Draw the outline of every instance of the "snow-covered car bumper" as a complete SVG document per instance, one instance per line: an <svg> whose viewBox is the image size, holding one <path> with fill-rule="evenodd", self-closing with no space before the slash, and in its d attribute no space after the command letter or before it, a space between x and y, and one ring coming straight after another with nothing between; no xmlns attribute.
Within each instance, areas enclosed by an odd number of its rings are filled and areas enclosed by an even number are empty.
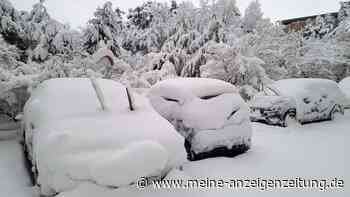
<svg viewBox="0 0 350 197"><path fill-rule="evenodd" d="M241 154L245 152L250 148L251 144L252 129L251 124L249 118L246 118L241 121L229 124L217 129L209 129L205 130L186 127L181 120L174 121L173 123L178 131L180 133L184 135L186 139L185 142L185 147L188 154L188 159L192 161L208 158L222 156L233 157L237 155Z"/></svg>
<svg viewBox="0 0 350 197"><path fill-rule="evenodd" d="M251 145L251 139L252 131L251 125L249 120L247 120L238 125L232 124L220 129L212 130L203 130L195 132L194 137L190 138L191 144L191 150L196 154L205 152L209 152L217 148L224 147L231 149L236 146L243 145L250 147Z"/></svg>

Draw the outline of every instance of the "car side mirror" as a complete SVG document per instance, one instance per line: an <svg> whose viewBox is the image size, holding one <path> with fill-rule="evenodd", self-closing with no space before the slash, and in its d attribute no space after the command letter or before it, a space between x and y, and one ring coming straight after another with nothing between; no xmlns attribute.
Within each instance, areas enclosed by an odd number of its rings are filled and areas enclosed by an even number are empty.
<svg viewBox="0 0 350 197"><path fill-rule="evenodd" d="M18 122L21 121L22 121L24 115L22 114L24 113L20 113L13 119Z"/></svg>

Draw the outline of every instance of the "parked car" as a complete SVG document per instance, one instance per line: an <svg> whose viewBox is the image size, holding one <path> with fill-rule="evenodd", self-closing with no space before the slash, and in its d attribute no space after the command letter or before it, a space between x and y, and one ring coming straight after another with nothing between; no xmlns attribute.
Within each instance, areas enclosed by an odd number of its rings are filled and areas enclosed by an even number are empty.
<svg viewBox="0 0 350 197"><path fill-rule="evenodd" d="M83 182L92 182L101 186L112 187L125 186L134 183L141 177L148 177L157 178L162 177L172 168L186 161L186 154L183 145L183 137L177 133L171 124L154 111L146 97L133 93L122 85L114 81L102 79L91 80L86 78L63 78L47 80L38 86L26 104L24 110L23 126L25 142L25 148L29 158L32 163L37 185L41 187L41 194L45 196L51 196L74 188Z"/></svg>
<svg viewBox="0 0 350 197"><path fill-rule="evenodd" d="M256 96L249 104L251 109L251 121L264 122L273 125L278 125L286 127L291 124L299 122L302 123L306 123L324 120L332 120L339 114L344 114L344 105L345 97L339 88L336 82L324 79L284 79L286 80L281 80L265 87L264 91Z"/></svg>
<svg viewBox="0 0 350 197"><path fill-rule="evenodd" d="M347 97L347 101L345 107L346 109L350 109L350 77L346 77L348 78L344 78L341 82L340 80L339 85L340 88L346 96Z"/></svg>
<svg viewBox="0 0 350 197"><path fill-rule="evenodd" d="M188 159L192 161L211 157L224 156L232 157L245 152L250 148L251 144L252 130L251 123L249 119L249 108L240 96L238 91L235 86L220 80L203 78L177 78L162 81L154 85L149 91L148 96L154 108L164 117L173 124L178 132L186 138L185 145L188 155Z"/></svg>

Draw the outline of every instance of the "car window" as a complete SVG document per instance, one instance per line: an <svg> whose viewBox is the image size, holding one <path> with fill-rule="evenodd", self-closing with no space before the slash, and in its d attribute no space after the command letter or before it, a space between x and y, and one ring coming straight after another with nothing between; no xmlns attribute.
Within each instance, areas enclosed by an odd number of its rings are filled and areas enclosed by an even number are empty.
<svg viewBox="0 0 350 197"><path fill-rule="evenodd" d="M179 100L177 99L167 97L163 97L163 99L167 100L165 101L175 102L179 102Z"/></svg>
<svg viewBox="0 0 350 197"><path fill-rule="evenodd" d="M219 96L222 94L217 94L219 95L209 95L200 97L201 99L206 100L208 100Z"/></svg>
<svg viewBox="0 0 350 197"><path fill-rule="evenodd" d="M231 119L231 117L232 117L241 109L239 108L237 109L232 111L230 114L227 118L227 120Z"/></svg>

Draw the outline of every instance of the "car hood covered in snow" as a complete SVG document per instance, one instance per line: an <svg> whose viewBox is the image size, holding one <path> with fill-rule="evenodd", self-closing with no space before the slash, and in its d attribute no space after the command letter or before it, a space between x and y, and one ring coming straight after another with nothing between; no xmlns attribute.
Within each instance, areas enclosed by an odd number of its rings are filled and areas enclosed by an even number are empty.
<svg viewBox="0 0 350 197"><path fill-rule="evenodd" d="M171 168L186 160L186 156L183 144L183 139L166 120L156 113L145 98L137 94L133 94L135 102L135 111L129 111L125 87L118 83L107 80L97 80L104 94L105 103L108 107L106 111L101 111L94 91L88 79L56 79L47 82L37 89L25 108L25 122L35 125L32 135L33 155L39 174L38 180L41 185L42 193L47 195L72 189L82 182L91 182L106 186L120 187L131 184L141 177L162 177ZM50 95L51 91L56 92Z"/></svg>
<svg viewBox="0 0 350 197"><path fill-rule="evenodd" d="M279 96L256 96L253 100L248 103L251 108L265 109L269 109L274 107L275 106L283 105L283 104L287 103L294 104L295 106L295 102L292 101L294 100L287 97Z"/></svg>
<svg viewBox="0 0 350 197"><path fill-rule="evenodd" d="M175 79L170 79L162 81L153 86L148 94L150 97L155 96L159 96L159 95L177 99L183 102L189 101L196 97L201 97L218 95L226 93L238 93L237 88L231 84L220 80L215 79L203 78L173 78Z"/></svg>

